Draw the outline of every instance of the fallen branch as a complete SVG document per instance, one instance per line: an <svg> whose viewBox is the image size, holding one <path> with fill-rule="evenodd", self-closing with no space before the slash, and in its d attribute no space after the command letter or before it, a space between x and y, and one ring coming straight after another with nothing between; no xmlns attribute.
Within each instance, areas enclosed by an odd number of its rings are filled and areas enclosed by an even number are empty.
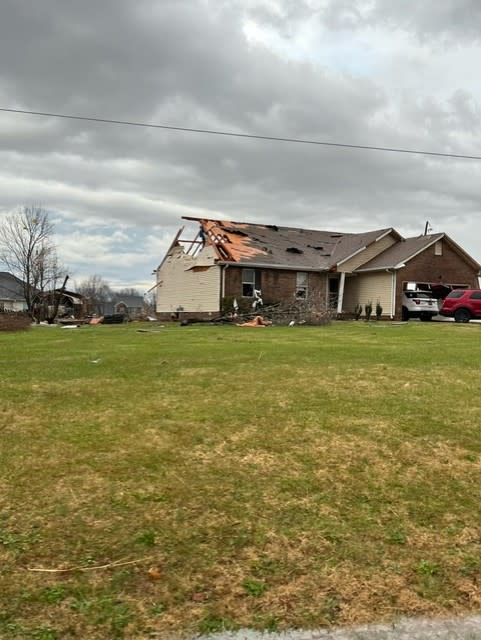
<svg viewBox="0 0 481 640"><path fill-rule="evenodd" d="M153 555L148 557L126 561L122 560L111 562L103 565L93 566L79 566L61 569L35 568L26 567L28 571L36 572L57 573L61 573L75 571L89 571L98 570L127 565L139 563L153 559Z"/></svg>

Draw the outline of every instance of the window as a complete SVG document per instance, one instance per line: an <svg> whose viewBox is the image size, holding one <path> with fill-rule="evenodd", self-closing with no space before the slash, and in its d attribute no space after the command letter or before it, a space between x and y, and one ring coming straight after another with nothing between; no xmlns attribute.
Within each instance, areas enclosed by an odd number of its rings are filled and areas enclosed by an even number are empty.
<svg viewBox="0 0 481 640"><path fill-rule="evenodd" d="M261 274L260 270L254 269L242 269L242 297L254 297L254 289L261 290Z"/></svg>
<svg viewBox="0 0 481 640"><path fill-rule="evenodd" d="M474 292L470 295L470 299L481 299L481 291L478 291Z"/></svg>
<svg viewBox="0 0 481 640"><path fill-rule="evenodd" d="M443 254L443 245L442 240L439 240L435 242L434 250L434 254L437 256L442 256Z"/></svg>
<svg viewBox="0 0 481 640"><path fill-rule="evenodd" d="M462 290L455 290L448 294L447 298L460 298L464 295L464 291Z"/></svg>
<svg viewBox="0 0 481 640"><path fill-rule="evenodd" d="M308 272L296 272L296 299L307 299L308 285Z"/></svg>

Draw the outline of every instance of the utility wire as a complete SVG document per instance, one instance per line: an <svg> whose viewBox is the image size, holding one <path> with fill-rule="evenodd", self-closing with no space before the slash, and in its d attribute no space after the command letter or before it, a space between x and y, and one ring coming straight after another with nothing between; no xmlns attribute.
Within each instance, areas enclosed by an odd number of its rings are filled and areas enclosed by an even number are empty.
<svg viewBox="0 0 481 640"><path fill-rule="evenodd" d="M448 153L390 147L384 147L368 145L362 145L293 138L251 134L230 132L226 131L203 129L174 126L131 121L117 120L104 118L45 112L6 108L0 108L0 112L30 115L103 123L157 129L222 136L280 142L323 146L363 150L367 150L448 158L476 160L481 160L481 156Z"/></svg>

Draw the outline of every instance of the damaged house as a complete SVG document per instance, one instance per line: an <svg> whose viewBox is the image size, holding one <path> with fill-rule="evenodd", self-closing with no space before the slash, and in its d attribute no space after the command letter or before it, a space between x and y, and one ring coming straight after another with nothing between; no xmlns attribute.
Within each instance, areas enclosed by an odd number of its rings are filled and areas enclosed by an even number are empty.
<svg viewBox="0 0 481 640"><path fill-rule="evenodd" d="M48 291L38 292L33 299L33 314L36 319L42 321L51 318L72 318L76 319L83 318L86 312L86 305L85 298L80 294L62 288L58 288L52 291Z"/></svg>
<svg viewBox="0 0 481 640"><path fill-rule="evenodd" d="M417 288L429 290L441 299L453 288L478 288L481 266L444 233L404 238L392 227L359 233L347 233L187 217L183 219L198 222L199 230L196 238L185 240L181 228L156 271L157 313L163 316L184 312L197 317L207 317L219 314L228 300L253 301L260 291L264 304L308 300L320 311L331 309L339 315L353 313L357 304L381 304L384 317L401 317L402 292L414 283Z"/></svg>

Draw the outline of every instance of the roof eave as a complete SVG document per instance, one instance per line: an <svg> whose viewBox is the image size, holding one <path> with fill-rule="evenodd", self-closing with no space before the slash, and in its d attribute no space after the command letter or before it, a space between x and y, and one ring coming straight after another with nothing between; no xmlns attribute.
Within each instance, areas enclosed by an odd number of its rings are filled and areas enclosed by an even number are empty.
<svg viewBox="0 0 481 640"><path fill-rule="evenodd" d="M383 265L364 269L360 268L353 271L354 274L365 273L369 272L382 271L389 271L396 270L406 265L403 263L399 265Z"/></svg>
<svg viewBox="0 0 481 640"><path fill-rule="evenodd" d="M215 263L222 266L232 266L244 268L256 268L282 270L302 271L317 272L329 271L329 267L312 267L300 265L267 264L265 263L247 262L233 261L219 260Z"/></svg>

